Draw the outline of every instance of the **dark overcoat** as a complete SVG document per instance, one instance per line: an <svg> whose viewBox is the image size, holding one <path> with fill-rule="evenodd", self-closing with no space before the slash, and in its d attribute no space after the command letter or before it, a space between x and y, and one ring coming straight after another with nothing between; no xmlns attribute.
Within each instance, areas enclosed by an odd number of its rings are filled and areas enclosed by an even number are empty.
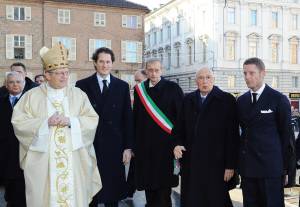
<svg viewBox="0 0 300 207"><path fill-rule="evenodd" d="M11 121L12 114L13 110L9 98L8 94L0 98L0 132L1 130L0 139L0 165L2 166L0 174L4 180L10 179L9 180L21 179L24 180L23 172L20 167L19 158L19 142L15 135Z"/></svg>
<svg viewBox="0 0 300 207"><path fill-rule="evenodd" d="M156 190L156 189L173 187L178 185L178 176L173 175L173 161L174 157L173 152L173 147L174 137L163 130L155 123L146 110L137 94L135 89L134 98L134 104L133 108L134 114L135 136L135 176L137 188L139 190ZM149 80L145 80L145 87L147 92L158 107L172 123L175 123L180 109L183 98L183 93L180 87L175 83L162 78L154 87L149 88Z"/></svg>
<svg viewBox="0 0 300 207"><path fill-rule="evenodd" d="M132 149L133 141L133 121L131 104L129 86L126 82L119 79L111 75L110 74L111 81L107 92L102 95L96 74L95 74L87 78L77 81L76 86L83 90L87 95L92 105L99 116L99 121L95 138L94 143L99 171L101 176L103 187L100 192L98 198L100 203L107 203L117 201L125 198L127 193L127 188L124 165L122 161L124 149Z"/></svg>
<svg viewBox="0 0 300 207"><path fill-rule="evenodd" d="M200 91L196 90L185 97L180 115L174 130L174 134L176 138L176 145L184 146L186 149L181 160L181 176L182 180L181 187L181 207L197 207L201 206L210 207L224 207L228 190L228 183L224 183L224 173L225 169L235 169L237 160L238 128L235 98L231 94L221 91L218 87L214 86L212 90L207 96L203 104L201 101Z"/></svg>

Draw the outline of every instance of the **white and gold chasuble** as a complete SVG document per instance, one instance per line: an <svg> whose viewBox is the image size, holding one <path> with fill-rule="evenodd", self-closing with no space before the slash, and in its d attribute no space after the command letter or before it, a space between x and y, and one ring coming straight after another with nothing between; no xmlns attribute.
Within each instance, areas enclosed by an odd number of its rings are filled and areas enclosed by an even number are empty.
<svg viewBox="0 0 300 207"><path fill-rule="evenodd" d="M57 207L75 207L74 196L74 184L72 162L72 144L70 139L67 139L66 132L65 133L66 127L56 126L51 128L52 131L50 139L50 161L50 189L50 206ZM69 116L68 105L68 101L65 97L63 89L53 89L49 86L47 87L48 95L48 101L47 105L48 113L48 117L50 117L55 113L66 116Z"/></svg>
<svg viewBox="0 0 300 207"><path fill-rule="evenodd" d="M14 108L12 119L15 134L20 143L20 166L24 170L24 174L26 189L26 203L28 207L88 207L94 195L101 190L102 185L97 164L96 156L93 144L98 122L98 116L91 105L86 94L78 88L72 87L67 87L63 89L57 90L50 87L45 84L43 84L38 87L31 89L22 96ZM48 119L56 112L62 114L70 119L71 128L67 127L48 127Z"/></svg>

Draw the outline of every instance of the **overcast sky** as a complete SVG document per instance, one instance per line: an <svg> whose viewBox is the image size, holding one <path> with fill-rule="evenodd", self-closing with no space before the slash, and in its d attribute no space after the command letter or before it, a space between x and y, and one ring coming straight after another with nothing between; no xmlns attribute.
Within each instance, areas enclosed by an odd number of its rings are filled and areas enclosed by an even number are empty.
<svg viewBox="0 0 300 207"><path fill-rule="evenodd" d="M143 5L147 6L151 11L154 8L158 8L160 4L164 4L170 1L171 0L127 0L129 1L137 3Z"/></svg>

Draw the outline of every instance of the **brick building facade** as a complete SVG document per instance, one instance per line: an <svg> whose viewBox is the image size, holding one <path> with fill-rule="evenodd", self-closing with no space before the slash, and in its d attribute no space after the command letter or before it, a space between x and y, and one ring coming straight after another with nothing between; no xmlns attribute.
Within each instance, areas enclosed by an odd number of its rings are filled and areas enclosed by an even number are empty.
<svg viewBox="0 0 300 207"><path fill-rule="evenodd" d="M28 67L29 78L42 72L42 64L39 55L39 50L44 46L50 47L60 40L69 50L69 57L72 83L78 79L88 76L94 72L93 65L90 57L95 49L102 46L110 47L114 52L116 56L116 61L113 66L115 75L132 83L134 71L141 67L142 60L144 35L143 24L144 15L149 11L147 7L122 0L106 1L108 0L89 0L85 1L77 0L26 0L20 1L0 0L0 84L2 83L6 72L11 64L18 61L23 63Z"/></svg>

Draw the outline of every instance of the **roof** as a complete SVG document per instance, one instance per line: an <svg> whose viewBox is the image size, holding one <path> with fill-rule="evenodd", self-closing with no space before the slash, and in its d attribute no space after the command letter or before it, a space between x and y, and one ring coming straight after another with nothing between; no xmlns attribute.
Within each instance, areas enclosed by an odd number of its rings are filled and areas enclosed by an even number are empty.
<svg viewBox="0 0 300 207"><path fill-rule="evenodd" d="M88 4L104 6L117 7L135 9L144 10L147 12L151 11L146 6L138 4L125 0L49 0L51 1L67 3L87 4Z"/></svg>

